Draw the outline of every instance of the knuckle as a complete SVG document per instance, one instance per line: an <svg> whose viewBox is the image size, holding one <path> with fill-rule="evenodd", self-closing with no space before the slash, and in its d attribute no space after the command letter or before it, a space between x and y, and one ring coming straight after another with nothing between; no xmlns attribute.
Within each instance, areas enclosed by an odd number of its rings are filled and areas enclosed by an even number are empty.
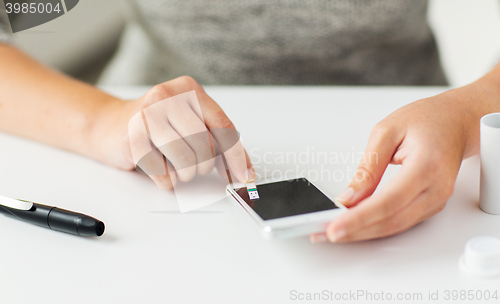
<svg viewBox="0 0 500 304"><path fill-rule="evenodd" d="M186 167L191 166L196 164L196 157L192 151L190 151L179 145L178 147L174 147L172 151L172 158L173 156L175 162L179 163Z"/></svg>
<svg viewBox="0 0 500 304"><path fill-rule="evenodd" d="M196 156L198 160L198 163L200 163L210 159L213 158L213 151L209 143L203 142L199 142L198 146L196 148Z"/></svg>
<svg viewBox="0 0 500 304"><path fill-rule="evenodd" d="M374 175L368 167L368 165L364 162L362 162L358 167L355 174L355 181L358 182L362 182L367 184L371 184L375 183L375 177Z"/></svg>
<svg viewBox="0 0 500 304"><path fill-rule="evenodd" d="M194 154L194 157L196 161L196 164L201 164L208 160L213 159L213 154L211 149L209 145L205 145L204 143L197 143L192 145ZM188 161L190 160L186 160L184 161Z"/></svg>
<svg viewBox="0 0 500 304"><path fill-rule="evenodd" d="M189 167L196 164L196 157L193 152L182 139L179 139L162 146L161 151L166 157L174 166L177 170Z"/></svg>
<svg viewBox="0 0 500 304"><path fill-rule="evenodd" d="M167 98L172 97L172 93L169 87L164 83L162 84L158 84L156 85L148 91L147 95L149 98L147 99L152 99L152 101L159 101Z"/></svg>
<svg viewBox="0 0 500 304"><path fill-rule="evenodd" d="M180 85L184 87L195 88L199 86L199 85L195 79L189 76L185 76L187 75L176 78L176 80Z"/></svg>
<svg viewBox="0 0 500 304"><path fill-rule="evenodd" d="M376 139L381 140L390 137L393 133L393 128L382 122L379 122L372 128L371 133L371 137Z"/></svg>
<svg viewBox="0 0 500 304"><path fill-rule="evenodd" d="M176 157L177 161L178 162L186 167L191 166L196 164L196 158L194 154L195 153L189 152L179 152L181 153L177 153Z"/></svg>
<svg viewBox="0 0 500 304"><path fill-rule="evenodd" d="M235 126L222 110L217 110L214 114L216 125L221 128L226 129L235 129Z"/></svg>

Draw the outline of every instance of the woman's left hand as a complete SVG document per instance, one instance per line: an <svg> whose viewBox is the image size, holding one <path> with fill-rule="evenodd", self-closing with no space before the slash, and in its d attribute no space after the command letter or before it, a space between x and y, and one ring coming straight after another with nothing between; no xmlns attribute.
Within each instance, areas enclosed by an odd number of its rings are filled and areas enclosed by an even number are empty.
<svg viewBox="0 0 500 304"><path fill-rule="evenodd" d="M384 237L399 233L443 210L448 199L452 195L456 178L463 159L477 153L479 144L479 121L482 116L499 108L500 104L494 97L499 96L494 86L489 86L487 80L481 80L468 86L446 92L439 95L414 102L397 110L376 125L372 130L364 156L350 185L336 200L348 207L349 211L340 216L327 225L326 233L310 235L311 242L329 241L334 242L351 242ZM389 183L378 192L374 193L389 163L401 165L399 172Z"/></svg>

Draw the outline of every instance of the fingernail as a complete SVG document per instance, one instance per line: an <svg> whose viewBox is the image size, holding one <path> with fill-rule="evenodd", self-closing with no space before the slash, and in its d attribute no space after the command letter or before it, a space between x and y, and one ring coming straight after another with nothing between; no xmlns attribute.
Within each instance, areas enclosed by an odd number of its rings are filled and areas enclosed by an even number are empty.
<svg viewBox="0 0 500 304"><path fill-rule="evenodd" d="M326 235L327 234L322 233L320 234L316 234L312 235L311 234L309 238L311 243L322 243L327 241L328 239Z"/></svg>
<svg viewBox="0 0 500 304"><path fill-rule="evenodd" d="M341 203L344 202L350 201L353 197L355 193L354 189L350 187L349 187L341 194L335 198L335 200L341 202Z"/></svg>
<svg viewBox="0 0 500 304"><path fill-rule="evenodd" d="M345 229L339 229L334 231L332 231L334 232L328 235L330 241L332 242L336 242L338 241L346 235L346 233Z"/></svg>

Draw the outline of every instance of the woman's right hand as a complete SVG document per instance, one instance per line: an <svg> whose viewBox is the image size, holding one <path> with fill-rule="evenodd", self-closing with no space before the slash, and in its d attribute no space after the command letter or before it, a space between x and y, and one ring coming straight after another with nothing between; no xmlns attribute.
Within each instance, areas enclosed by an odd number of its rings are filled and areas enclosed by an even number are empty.
<svg viewBox="0 0 500 304"><path fill-rule="evenodd" d="M223 154L233 178L243 183L255 180L255 172L233 124L217 103L208 96L202 87L192 78L184 76L155 86L137 100L115 102L100 117L102 132L96 136L96 146L105 162L121 169L131 170L137 166L149 176L161 189L172 189L178 181L186 182L194 178L196 174L203 175L210 173L214 167L217 154ZM227 174L222 164L218 168L220 174Z"/></svg>

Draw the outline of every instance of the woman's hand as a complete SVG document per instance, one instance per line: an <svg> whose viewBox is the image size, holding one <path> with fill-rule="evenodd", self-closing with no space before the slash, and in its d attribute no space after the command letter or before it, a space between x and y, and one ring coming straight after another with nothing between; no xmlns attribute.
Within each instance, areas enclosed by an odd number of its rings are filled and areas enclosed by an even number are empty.
<svg viewBox="0 0 500 304"><path fill-rule="evenodd" d="M189 77L184 76L155 86L142 97L137 100L117 103L108 109L108 115L102 115L102 119L106 121L104 130L99 145L106 162L116 167L128 170L138 167L150 177L161 189L172 189L178 181L186 182L194 178L196 174L205 175L212 171L215 165L215 156L222 152L233 177L242 182L251 181L256 177L248 156L242 145L235 127L219 106L210 98L196 81ZM223 168L218 173L227 174Z"/></svg>
<svg viewBox="0 0 500 304"><path fill-rule="evenodd" d="M137 165L153 179L159 187L171 189L177 181L188 181L198 174L207 174L214 167L214 157L223 152L229 170L233 175L232 179L242 182L254 180L254 171L233 124L218 105L208 96L200 85L190 77L182 77L157 85L138 100L124 101L108 94L92 86L70 78L58 72L45 67L14 47L0 43L0 130L22 136L90 157L102 162L122 169L131 170ZM225 166L217 166L219 173L227 174ZM163 153L168 161L164 161Z"/></svg>
<svg viewBox="0 0 500 304"><path fill-rule="evenodd" d="M499 104L494 98L499 93L484 80L477 83L412 103L399 109L377 124L373 129L363 158L350 185L336 200L351 209L327 225L326 233L315 234L310 236L312 242L330 241L335 242L357 241L384 237L402 232L443 210L448 199L452 195L455 182L462 160L478 151L479 139L479 121L481 116L492 111L496 103L496 110ZM388 164L399 164L401 168L394 178L378 192L374 193Z"/></svg>

